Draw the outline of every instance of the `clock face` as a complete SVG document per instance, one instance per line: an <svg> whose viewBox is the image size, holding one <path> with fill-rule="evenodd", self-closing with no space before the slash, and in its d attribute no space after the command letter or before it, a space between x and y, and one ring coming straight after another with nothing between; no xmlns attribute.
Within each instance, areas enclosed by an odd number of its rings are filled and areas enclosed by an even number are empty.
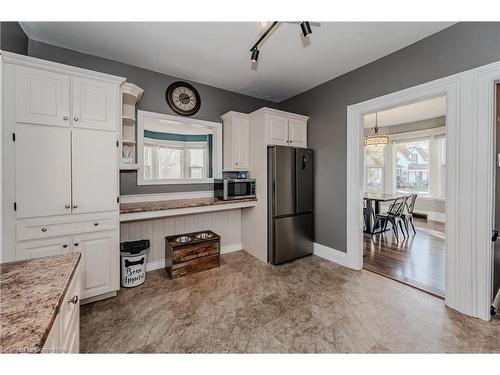
<svg viewBox="0 0 500 375"><path fill-rule="evenodd" d="M175 82L168 87L166 94L166 98L167 102L171 107L174 111L182 115L189 116L195 114L199 110L201 102L200 97L198 93L194 87L187 83L183 82Z"/></svg>

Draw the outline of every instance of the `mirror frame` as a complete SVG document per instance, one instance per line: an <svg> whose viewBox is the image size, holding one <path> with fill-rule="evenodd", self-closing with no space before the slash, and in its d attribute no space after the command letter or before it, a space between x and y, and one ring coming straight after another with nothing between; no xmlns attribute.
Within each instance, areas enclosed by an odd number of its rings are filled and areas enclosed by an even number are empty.
<svg viewBox="0 0 500 375"><path fill-rule="evenodd" d="M137 158L138 162L137 185L165 185L188 184L200 184L213 183L214 179L222 178L222 123L213 122L177 116L158 113L139 110L137 113ZM196 124L211 128L213 129L212 158L213 173L211 178L193 179L172 179L150 180L145 180L143 175L144 165L144 118L154 118L174 121L189 124Z"/></svg>

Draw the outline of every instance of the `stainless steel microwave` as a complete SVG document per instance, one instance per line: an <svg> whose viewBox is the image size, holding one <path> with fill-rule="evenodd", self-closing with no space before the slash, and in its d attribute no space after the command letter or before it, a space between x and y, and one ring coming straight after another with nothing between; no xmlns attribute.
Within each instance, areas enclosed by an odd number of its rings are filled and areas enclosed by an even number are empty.
<svg viewBox="0 0 500 375"><path fill-rule="evenodd" d="M256 179L214 179L214 197L224 200L232 200L252 198L256 198L256 189L255 187L256 183Z"/></svg>

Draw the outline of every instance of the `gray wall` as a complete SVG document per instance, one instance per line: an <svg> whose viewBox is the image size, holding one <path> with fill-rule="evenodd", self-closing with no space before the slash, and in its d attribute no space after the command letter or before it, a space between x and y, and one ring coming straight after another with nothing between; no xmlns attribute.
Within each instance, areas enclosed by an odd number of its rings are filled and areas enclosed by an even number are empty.
<svg viewBox="0 0 500 375"><path fill-rule="evenodd" d="M20 26L18 22L0 22L0 49L7 51L26 55L28 47L28 39L26 35Z"/></svg>
<svg viewBox="0 0 500 375"><path fill-rule="evenodd" d="M353 104L489 63L500 60L500 23L459 23L403 49L321 85L281 103L281 109L310 116L308 128L308 145L315 150L316 201L315 228L316 242L342 251L346 251L346 112L346 106Z"/></svg>
<svg viewBox="0 0 500 375"><path fill-rule="evenodd" d="M441 127L446 125L446 116L440 116L440 117L418 121L407 123L388 126L383 127L383 124L379 123L380 128L381 128L380 132L384 134L398 134L408 132L430 129L437 128ZM373 128L364 128L364 134L365 136L373 134Z"/></svg>
<svg viewBox="0 0 500 375"><path fill-rule="evenodd" d="M126 77L128 82L134 83L144 89L144 94L137 108L143 110L167 114L175 114L165 102L165 90L171 83L181 79L145 69L55 46L32 40L28 41L28 55L43 59L119 76ZM187 81L191 83L199 92L201 99L201 107L198 113L191 117L211 121L221 122L220 116L229 111L239 111L247 113L265 106L277 108L279 104L239 94L199 83ZM121 172L120 177L120 193L124 195L131 194L177 192L181 191L212 190L212 184L153 185L137 186L137 172Z"/></svg>

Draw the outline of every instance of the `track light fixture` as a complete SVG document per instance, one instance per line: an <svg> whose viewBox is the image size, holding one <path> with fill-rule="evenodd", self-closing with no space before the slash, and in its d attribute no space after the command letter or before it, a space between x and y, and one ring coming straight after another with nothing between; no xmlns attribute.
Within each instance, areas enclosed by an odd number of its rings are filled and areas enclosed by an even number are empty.
<svg viewBox="0 0 500 375"><path fill-rule="evenodd" d="M253 62L257 62L258 60L259 52L258 48L256 48L252 51L251 60Z"/></svg>
<svg viewBox="0 0 500 375"><path fill-rule="evenodd" d="M310 23L306 21L304 21L300 24L304 37L309 37L312 32L310 25Z"/></svg>
<svg viewBox="0 0 500 375"><path fill-rule="evenodd" d="M254 45L252 47L250 50L251 54L251 60L252 62L256 62L258 61L259 53L258 47L272 30L277 26L278 22L279 21L274 21L264 32ZM307 21L302 21L300 24L301 29L304 36L305 37L309 37L312 32L312 30L309 22Z"/></svg>

